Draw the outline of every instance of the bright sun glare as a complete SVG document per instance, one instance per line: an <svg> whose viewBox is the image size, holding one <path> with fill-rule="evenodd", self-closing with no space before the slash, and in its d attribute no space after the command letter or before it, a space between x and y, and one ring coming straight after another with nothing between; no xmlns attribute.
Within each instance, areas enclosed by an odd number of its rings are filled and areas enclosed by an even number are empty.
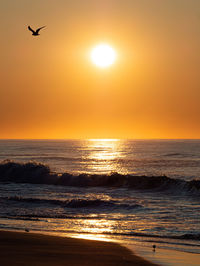
<svg viewBox="0 0 200 266"><path fill-rule="evenodd" d="M114 49L110 46L106 44L100 44L98 45L92 49L91 54L91 59L94 64L99 67L104 68L111 66L115 61L116 59L116 53Z"/></svg>

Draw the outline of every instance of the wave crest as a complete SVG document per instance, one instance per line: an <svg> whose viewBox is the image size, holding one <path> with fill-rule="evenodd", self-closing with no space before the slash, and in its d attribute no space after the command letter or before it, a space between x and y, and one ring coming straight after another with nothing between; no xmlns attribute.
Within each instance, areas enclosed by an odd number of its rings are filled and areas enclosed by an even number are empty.
<svg viewBox="0 0 200 266"><path fill-rule="evenodd" d="M119 203L114 201L108 201L97 199L92 200L86 199L88 200L82 199L63 200L51 199L31 198L25 198L17 196L13 196L11 197L0 197L0 200L4 200L21 202L35 204L41 204L56 205L67 208L100 208L104 207L109 208L114 208L133 209L137 208L142 207L142 206L138 204L131 204L133 205Z"/></svg>
<svg viewBox="0 0 200 266"><path fill-rule="evenodd" d="M195 194L200 192L200 180L185 181L183 180L170 178L166 176L142 176L124 175L116 173L104 174L86 174L73 175L69 173L58 174L51 172L49 167L45 165L38 163L33 162L25 163L18 163L9 161L5 161L0 164L0 182L28 183L35 184L46 184L66 186L85 187L124 187L137 190L148 190L167 191L165 190L175 191L180 190L189 192Z"/></svg>

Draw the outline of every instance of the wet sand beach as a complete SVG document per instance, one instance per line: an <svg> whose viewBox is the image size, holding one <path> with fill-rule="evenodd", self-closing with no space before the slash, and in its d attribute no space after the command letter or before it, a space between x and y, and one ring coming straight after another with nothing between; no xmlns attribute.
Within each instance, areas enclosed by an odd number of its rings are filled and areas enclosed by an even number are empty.
<svg viewBox="0 0 200 266"><path fill-rule="evenodd" d="M15 266L19 265L40 266L49 265L47 266L56 265L63 266L61 265L79 266L77 265L98 266L102 265L105 266L124 266L128 265L141 266L153 266L154 264L143 259L133 254L130 250L115 243L99 241L78 239L43 235L31 233L12 232L0 231L0 265L5 266Z"/></svg>

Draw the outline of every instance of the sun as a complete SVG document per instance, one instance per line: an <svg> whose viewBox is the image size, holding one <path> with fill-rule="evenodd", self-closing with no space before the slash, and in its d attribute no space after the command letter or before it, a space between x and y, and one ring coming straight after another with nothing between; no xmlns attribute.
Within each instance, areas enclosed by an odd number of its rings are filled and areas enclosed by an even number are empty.
<svg viewBox="0 0 200 266"><path fill-rule="evenodd" d="M116 60L116 53L115 51L110 45L106 44L100 44L98 45L92 49L91 54L91 59L94 64L99 67L104 68L111 66Z"/></svg>

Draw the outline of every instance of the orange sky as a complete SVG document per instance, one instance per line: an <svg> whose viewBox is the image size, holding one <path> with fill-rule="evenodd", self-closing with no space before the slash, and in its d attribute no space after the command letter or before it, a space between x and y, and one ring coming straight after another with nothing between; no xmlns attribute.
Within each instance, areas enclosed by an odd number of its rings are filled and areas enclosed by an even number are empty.
<svg viewBox="0 0 200 266"><path fill-rule="evenodd" d="M63 0L2 0L0 14L1 35L0 46L0 138L200 138L200 2L196 0L122 0L75 0L71 1ZM112 67L105 69L98 68L91 63L89 53L96 44L105 42L114 47L118 55L117 62ZM27 29L28 24L35 28L46 25L46 29L42 30L40 37L33 37Z"/></svg>

